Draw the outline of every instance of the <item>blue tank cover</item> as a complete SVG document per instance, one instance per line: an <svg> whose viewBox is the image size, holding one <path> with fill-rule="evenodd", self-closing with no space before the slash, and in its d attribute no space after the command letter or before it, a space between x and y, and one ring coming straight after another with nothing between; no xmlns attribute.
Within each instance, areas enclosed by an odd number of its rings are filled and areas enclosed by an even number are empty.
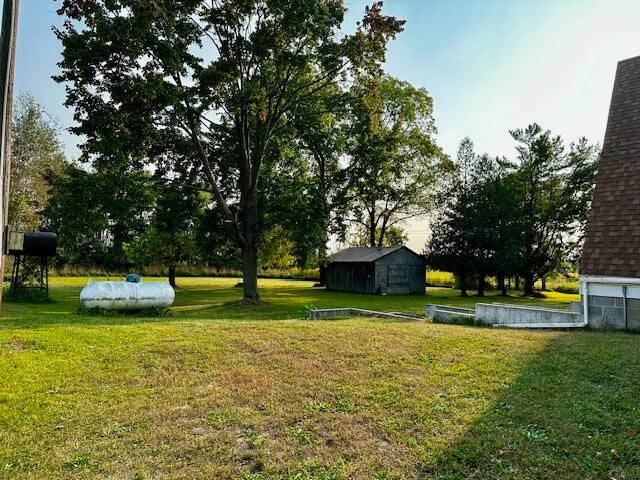
<svg viewBox="0 0 640 480"><path fill-rule="evenodd" d="M128 274L126 277L126 282L131 283L139 283L141 282L141 278L140 275L136 274Z"/></svg>

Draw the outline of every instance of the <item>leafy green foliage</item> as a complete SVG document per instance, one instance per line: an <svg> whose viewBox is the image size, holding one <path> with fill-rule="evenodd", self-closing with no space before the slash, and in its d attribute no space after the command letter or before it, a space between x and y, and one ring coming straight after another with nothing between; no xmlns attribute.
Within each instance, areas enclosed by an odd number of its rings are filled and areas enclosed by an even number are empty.
<svg viewBox="0 0 640 480"><path fill-rule="evenodd" d="M56 261L59 265L69 264L76 265L103 265L109 268L123 268L130 264L126 249L127 244L140 236L146 230L147 224L146 219L152 210L154 198L147 174L130 171L123 172L117 170L90 172L69 163L62 172L49 178L50 190L50 199L44 213L44 227L59 234L59 246Z"/></svg>
<svg viewBox="0 0 640 480"><path fill-rule="evenodd" d="M42 227L44 210L48 204L50 194L47 179L61 173L65 166L65 154L59 138L59 128L33 97L27 94L22 94L17 98L13 121L12 154L11 160L8 223L14 230L37 230Z"/></svg>
<svg viewBox="0 0 640 480"><path fill-rule="evenodd" d="M434 140L433 102L428 92L374 70L366 75L357 76L356 81L350 92L351 102L347 126L348 152L351 160L348 169L348 192L350 199L351 221L367 232L369 246L382 246L389 229L411 218L425 214L433 209L437 193L438 177L446 171L448 162Z"/></svg>
<svg viewBox="0 0 640 480"><path fill-rule="evenodd" d="M375 234L377 238L382 238L382 244L379 246L392 246L405 245L408 241L408 236L401 227L395 225L386 229L384 233L382 233L381 228L377 228ZM354 246L365 247L370 246L370 232L361 227L357 230L355 235L350 243Z"/></svg>
<svg viewBox="0 0 640 480"><path fill-rule="evenodd" d="M53 302L46 293L39 289L31 288L22 288L15 291L8 288L4 289L3 297L2 297L5 302L21 303L46 304L54 303Z"/></svg>
<svg viewBox="0 0 640 480"><path fill-rule="evenodd" d="M297 108L322 89L336 83L350 67L360 68L384 62L386 44L402 30L404 22L382 14L382 1L366 8L364 18L353 35L339 36L345 11L343 1L299 0L245 0L139 2L134 0L80 2L64 0L59 12L69 20L56 32L64 47L59 81L68 83L68 104L76 109L77 133L85 135L84 158L103 165L154 166L161 157L178 157L184 169L198 174L190 186L207 190L233 228L234 240L243 253L244 297L252 301L259 298L257 286L258 247L261 236L259 186L263 178L261 173L269 146L293 120Z"/></svg>
<svg viewBox="0 0 640 480"><path fill-rule="evenodd" d="M518 142L519 162L513 165L505 160L475 155L472 142L468 138L463 140L458 153L457 174L449 201L439 213L428 248L430 262L433 267L453 271L460 280L462 294L466 295L466 286L471 277L478 278L478 294L483 295L486 276L495 275L502 290L506 294L506 278L518 275L525 279L524 294L532 295L535 282L549 274L561 270L568 261L577 257L586 221L586 216L595 183L598 147L590 145L583 138L566 150L561 139L533 124L526 129L510 132Z"/></svg>
<svg viewBox="0 0 640 480"><path fill-rule="evenodd" d="M275 269L286 270L291 268L295 263L295 258L293 253L294 245L287 233L282 227L276 225L269 230L264 232L260 248L260 264L263 269Z"/></svg>
<svg viewBox="0 0 640 480"><path fill-rule="evenodd" d="M195 240L197 227L205 201L202 194L172 184L162 185L156 187L156 197L155 206L149 228L139 237L127 246L129 256L135 264L141 266L155 263L167 266L170 285L175 286L176 269L180 263L195 260L197 256L198 250Z"/></svg>
<svg viewBox="0 0 640 480"><path fill-rule="evenodd" d="M590 144L583 138L571 144L568 151L560 137L553 137L550 131L546 131L535 123L522 130L515 130L510 133L518 143L519 162L517 173L521 197L519 208L522 224L522 272L525 282L525 294L532 294L535 281L552 271L563 261L578 254L584 233L588 209L593 193L599 148Z"/></svg>

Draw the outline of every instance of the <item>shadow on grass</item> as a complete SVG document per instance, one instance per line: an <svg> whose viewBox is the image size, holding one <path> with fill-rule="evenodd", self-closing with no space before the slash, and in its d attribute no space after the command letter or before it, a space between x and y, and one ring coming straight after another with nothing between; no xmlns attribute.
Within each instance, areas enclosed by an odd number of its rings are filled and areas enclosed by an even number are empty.
<svg viewBox="0 0 640 480"><path fill-rule="evenodd" d="M0 328L35 328L53 324L86 325L123 325L147 322L177 322L193 320L203 321L224 320L252 321L257 320L291 320L301 318L301 312L312 305L316 308L333 308L348 307L393 312L422 313L426 303L436 303L460 306L473 306L478 299L458 297L455 290L440 288L430 288L426 295L409 295L387 296L335 292L312 287L312 282L289 281L267 282L260 287L267 305L243 306L227 304L240 299L242 293L231 284L208 284L204 280L202 284L185 285L178 290L175 304L172 308L173 316L144 318L126 317L80 316L76 314L81 286L54 287L51 292L55 303L51 305L7 305L0 313ZM490 295L485 298L486 302L497 301L513 303L526 303L517 297L501 297Z"/></svg>
<svg viewBox="0 0 640 480"><path fill-rule="evenodd" d="M500 394L495 404L471 425L463 437L443 453L421 465L420 478L438 480L495 479L635 479L640 478L640 400L640 336L614 333L581 332L557 335L544 350L531 361L520 376Z"/></svg>

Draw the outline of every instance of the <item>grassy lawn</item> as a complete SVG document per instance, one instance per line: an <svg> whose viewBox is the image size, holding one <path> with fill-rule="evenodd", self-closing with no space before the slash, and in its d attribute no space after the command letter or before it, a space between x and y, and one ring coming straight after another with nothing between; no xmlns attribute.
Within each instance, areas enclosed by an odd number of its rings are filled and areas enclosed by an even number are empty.
<svg viewBox="0 0 640 480"><path fill-rule="evenodd" d="M267 280L260 282L268 305L248 308L227 304L241 295L232 279L181 279L174 315L162 319L76 316L78 290L86 279L54 279L53 304L35 305L6 304L0 316L0 479L396 479L640 479L640 355L640 336L612 333L515 331L364 319L318 322L297 320L305 306L346 306L420 312L426 303L473 304L477 299L459 299L451 289L431 289L429 296L377 297L332 293L312 288L309 282ZM560 307L575 296L558 294L535 302ZM494 295L483 301L501 301Z"/></svg>

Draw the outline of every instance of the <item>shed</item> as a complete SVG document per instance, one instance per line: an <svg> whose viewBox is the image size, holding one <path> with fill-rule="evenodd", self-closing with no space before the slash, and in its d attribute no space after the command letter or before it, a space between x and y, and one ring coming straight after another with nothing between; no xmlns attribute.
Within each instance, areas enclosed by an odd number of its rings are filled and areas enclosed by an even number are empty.
<svg viewBox="0 0 640 480"><path fill-rule="evenodd" d="M424 257L404 246L394 247L352 247L333 255L330 262L327 266L327 278L326 285L328 290L374 294L397 294L424 293L426 285L426 261Z"/></svg>

